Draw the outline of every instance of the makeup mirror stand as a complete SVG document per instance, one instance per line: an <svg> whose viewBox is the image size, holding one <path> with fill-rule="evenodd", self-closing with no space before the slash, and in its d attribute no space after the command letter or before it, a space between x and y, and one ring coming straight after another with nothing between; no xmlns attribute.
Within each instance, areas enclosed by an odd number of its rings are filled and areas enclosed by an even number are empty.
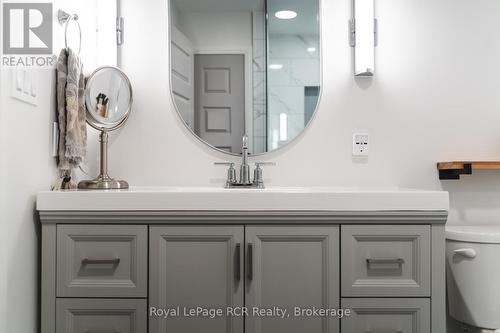
<svg viewBox="0 0 500 333"><path fill-rule="evenodd" d="M129 80L123 72L117 68L107 66L97 69L91 76L87 83L86 92L87 123L92 127L100 132L100 170L99 174L95 179L81 181L78 185L78 189L83 190L96 190L129 189L129 184L125 181L111 178L108 173L108 146L109 132L123 127L130 113L133 98L131 85ZM115 92L107 86L107 82L115 82L109 78L113 78L117 77L121 79L123 87L121 91ZM109 107L113 110L117 110L117 114L110 122L108 116ZM110 96L120 96L116 98L107 98ZM104 108L104 115L101 113ZM120 97L122 99L120 104Z"/></svg>
<svg viewBox="0 0 500 333"><path fill-rule="evenodd" d="M96 179L93 180L83 181L78 184L78 189L128 189L129 185L126 181L120 180L116 180L110 177L108 173L108 140L109 136L107 128L102 128L100 135L100 172Z"/></svg>

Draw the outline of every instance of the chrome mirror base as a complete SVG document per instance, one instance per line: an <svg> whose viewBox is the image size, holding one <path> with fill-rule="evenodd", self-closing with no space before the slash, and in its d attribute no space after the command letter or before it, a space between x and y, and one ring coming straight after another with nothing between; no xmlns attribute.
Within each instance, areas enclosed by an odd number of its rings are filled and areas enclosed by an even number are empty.
<svg viewBox="0 0 500 333"><path fill-rule="evenodd" d="M95 190L128 189L129 185L126 181L120 180L116 180L112 178L108 175L108 133L106 129L102 129L100 137L100 173L98 177L93 180L89 180L81 181L78 185L78 189L83 190Z"/></svg>
<svg viewBox="0 0 500 333"><path fill-rule="evenodd" d="M129 185L126 181L111 179L113 178L99 176L99 177L93 180L89 180L81 181L78 185L78 189L83 190L95 190L118 189L129 189Z"/></svg>

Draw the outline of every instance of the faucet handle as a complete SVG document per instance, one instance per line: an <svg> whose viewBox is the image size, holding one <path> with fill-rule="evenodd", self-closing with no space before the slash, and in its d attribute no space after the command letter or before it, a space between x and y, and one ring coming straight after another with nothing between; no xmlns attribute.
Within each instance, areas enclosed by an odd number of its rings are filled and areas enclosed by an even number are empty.
<svg viewBox="0 0 500 333"><path fill-rule="evenodd" d="M255 165L258 169L261 166L266 166L264 165L272 166L276 166L276 163L274 162L256 162Z"/></svg>
<svg viewBox="0 0 500 333"><path fill-rule="evenodd" d="M232 167L236 166L235 165L235 163L233 162L214 162L214 165L218 166L221 165Z"/></svg>
<svg viewBox="0 0 500 333"><path fill-rule="evenodd" d="M235 163L233 162L215 162L214 165L222 165L227 166L229 167L227 171L227 177L226 184L226 188L229 188L231 184L236 183L237 179L236 174Z"/></svg>
<svg viewBox="0 0 500 333"><path fill-rule="evenodd" d="M255 164L256 168L254 170L254 184L255 184L257 188L261 188L261 189L265 188L263 178L263 172L261 166L267 165L271 166L275 166L277 164L273 162L256 162Z"/></svg>

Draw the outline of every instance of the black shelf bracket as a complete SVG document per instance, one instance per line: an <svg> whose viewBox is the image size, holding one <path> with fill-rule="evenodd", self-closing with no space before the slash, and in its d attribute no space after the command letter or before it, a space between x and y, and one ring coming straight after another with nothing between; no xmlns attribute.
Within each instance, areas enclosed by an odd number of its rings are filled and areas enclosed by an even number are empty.
<svg viewBox="0 0 500 333"><path fill-rule="evenodd" d="M472 164L470 163L464 163L462 169L443 169L439 170L439 176L440 180L459 180L461 175L471 175L472 173Z"/></svg>

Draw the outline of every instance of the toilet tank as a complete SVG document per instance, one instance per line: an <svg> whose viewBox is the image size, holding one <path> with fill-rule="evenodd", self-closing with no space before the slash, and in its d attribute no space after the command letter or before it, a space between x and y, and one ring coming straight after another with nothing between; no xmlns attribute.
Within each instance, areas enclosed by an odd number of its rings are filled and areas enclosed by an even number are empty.
<svg viewBox="0 0 500 333"><path fill-rule="evenodd" d="M489 329L500 329L500 226L470 226L468 227L447 227L446 234L446 245L447 287L449 311L451 316L458 321L477 327Z"/></svg>

